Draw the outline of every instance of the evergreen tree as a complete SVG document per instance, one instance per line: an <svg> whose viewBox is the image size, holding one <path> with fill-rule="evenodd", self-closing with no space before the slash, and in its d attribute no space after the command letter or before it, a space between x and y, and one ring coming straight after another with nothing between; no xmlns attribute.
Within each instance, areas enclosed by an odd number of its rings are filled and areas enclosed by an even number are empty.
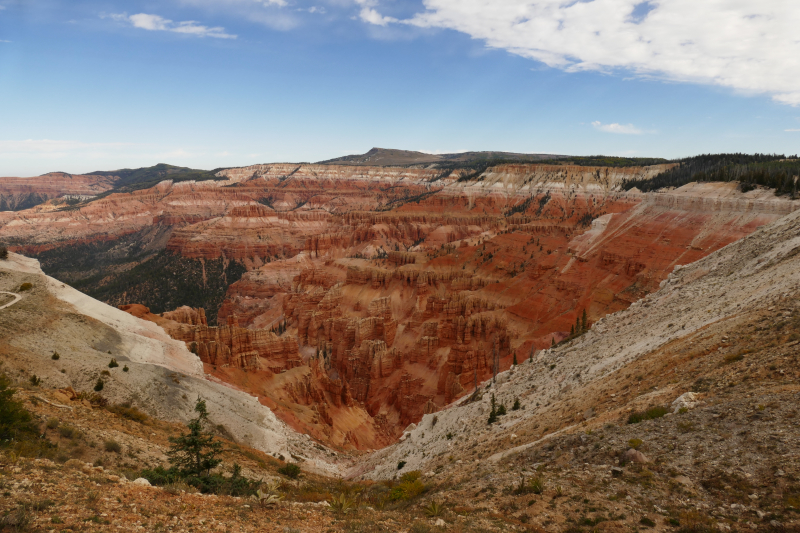
<svg viewBox="0 0 800 533"><path fill-rule="evenodd" d="M494 394L492 394L491 399L491 409L488 420L488 424L490 425L496 422L497 420L496 402Z"/></svg>
<svg viewBox="0 0 800 533"><path fill-rule="evenodd" d="M570 337L573 337L575 334L575 330L574 326L571 326L570 335Z"/></svg>
<svg viewBox="0 0 800 533"><path fill-rule="evenodd" d="M502 416L507 414L506 408L504 404L505 403L501 403L497 409L496 414L498 416Z"/></svg>
<svg viewBox="0 0 800 533"><path fill-rule="evenodd" d="M581 328L582 332L586 332L587 330L587 316L586 311L584 308L582 315L582 323Z"/></svg>
<svg viewBox="0 0 800 533"><path fill-rule="evenodd" d="M11 382L4 374L0 376L0 446L5 446L13 439L18 439L24 436L35 437L37 433L37 428L34 420L31 414L26 410L21 402L12 399L17 390L11 387Z"/></svg>
<svg viewBox="0 0 800 533"><path fill-rule="evenodd" d="M212 469L219 465L221 461L218 457L222 451L222 444L216 440L205 428L208 423L208 414L205 401L198 398L194 411L198 414L197 418L190 420L187 425L189 432L178 437L170 437L171 448L167 454L170 462L184 476L208 475Z"/></svg>
<svg viewBox="0 0 800 533"><path fill-rule="evenodd" d="M515 398L514 405L513 403L512 410L514 411L518 410L521 408L521 404L520 403L519 398Z"/></svg>
<svg viewBox="0 0 800 533"><path fill-rule="evenodd" d="M529 358L529 362L532 363L533 361L534 349L534 345L532 344L530 349Z"/></svg>
<svg viewBox="0 0 800 533"><path fill-rule="evenodd" d="M512 365L515 366L519 365L518 364L517 359L517 355L516 350L513 355L513 361Z"/></svg>
<svg viewBox="0 0 800 533"><path fill-rule="evenodd" d="M555 341L553 336L551 339L551 348L554 347L555 347Z"/></svg>

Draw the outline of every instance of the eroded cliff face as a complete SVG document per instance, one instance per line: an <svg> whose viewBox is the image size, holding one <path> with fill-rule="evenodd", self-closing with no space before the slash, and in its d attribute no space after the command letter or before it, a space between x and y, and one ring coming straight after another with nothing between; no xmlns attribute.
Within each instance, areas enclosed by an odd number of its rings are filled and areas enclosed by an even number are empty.
<svg viewBox="0 0 800 533"><path fill-rule="evenodd" d="M0 177L0 211L18 211L31 208L52 199L60 198L77 199L91 197L111 189L116 181L113 177L97 175L74 175L58 172L53 172L41 176L28 178L10 177Z"/></svg>
<svg viewBox="0 0 800 533"><path fill-rule="evenodd" d="M249 270L229 288L219 312L218 327L209 327L202 311L185 308L154 318L173 337L182 341L204 361L206 372L255 395L294 428L342 448L376 448L394 440L411 423L469 393L482 381L569 335L585 311L588 325L656 290L675 266L691 263L797 208L798 204L759 189L741 194L733 184L691 184L676 190L647 194L620 191L621 180L654 176L665 167L614 168L543 165L500 165L474 176L462 170L281 164L230 169L219 173L229 181L174 184L167 182L148 190L110 196L75 211L48 213L28 211L0 218L0 238L30 252L80 242L118 238L156 225L170 228L165 246L170 253L198 261L238 261Z"/></svg>

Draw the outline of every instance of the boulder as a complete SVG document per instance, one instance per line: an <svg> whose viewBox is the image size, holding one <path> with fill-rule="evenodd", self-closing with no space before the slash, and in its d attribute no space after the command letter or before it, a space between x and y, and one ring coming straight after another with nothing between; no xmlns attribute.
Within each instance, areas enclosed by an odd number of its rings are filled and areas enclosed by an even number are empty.
<svg viewBox="0 0 800 533"><path fill-rule="evenodd" d="M684 408L688 410L694 408L703 403L699 398L699 394L692 392L688 392L683 394L674 400L671 405L673 413L677 413Z"/></svg>
<svg viewBox="0 0 800 533"><path fill-rule="evenodd" d="M630 462L642 464L650 462L650 460L641 452L632 448L630 448L623 454L622 459L626 462Z"/></svg>
<svg viewBox="0 0 800 533"><path fill-rule="evenodd" d="M138 478L133 481L133 484L141 486L151 486L151 484L147 479L143 478Z"/></svg>

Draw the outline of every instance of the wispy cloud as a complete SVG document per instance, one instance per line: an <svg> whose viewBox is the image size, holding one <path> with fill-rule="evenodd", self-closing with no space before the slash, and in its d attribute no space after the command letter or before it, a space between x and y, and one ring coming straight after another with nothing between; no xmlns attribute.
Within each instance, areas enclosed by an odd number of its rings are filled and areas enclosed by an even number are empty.
<svg viewBox="0 0 800 533"><path fill-rule="evenodd" d="M0 43L10 43L13 41L7 40L0 40Z"/></svg>
<svg viewBox="0 0 800 533"><path fill-rule="evenodd" d="M796 129L786 129L783 131L788 132L800 132L800 129L794 128Z"/></svg>
<svg viewBox="0 0 800 533"><path fill-rule="evenodd" d="M108 17L117 21L130 24L134 27L150 31L165 31L183 34L193 35L199 37L207 37L225 39L237 39L236 35L227 33L223 27L210 27L200 24L196 21L183 21L175 23L171 20L162 17L158 15L142 13L131 15L125 13L120 14L113 14Z"/></svg>
<svg viewBox="0 0 800 533"><path fill-rule="evenodd" d="M678 0L662 1L616 0L570 1L558 0L424 0L426 10L399 22L425 28L439 28L456 30L483 41L491 48L501 49L569 72L586 71L613 72L621 68L640 76L729 87L746 94L764 94L781 103L800 107L800 41L797 37L797 29L800 25L800 9L787 6L786 0L759 0L715 1ZM393 21L379 13L374 0L356 0L362 7L361 19L370 24L383 25Z"/></svg>
<svg viewBox="0 0 800 533"><path fill-rule="evenodd" d="M632 124L617 124L619 123L604 124L598 121L595 121L590 124L596 129L608 133L638 135L646 133Z"/></svg>

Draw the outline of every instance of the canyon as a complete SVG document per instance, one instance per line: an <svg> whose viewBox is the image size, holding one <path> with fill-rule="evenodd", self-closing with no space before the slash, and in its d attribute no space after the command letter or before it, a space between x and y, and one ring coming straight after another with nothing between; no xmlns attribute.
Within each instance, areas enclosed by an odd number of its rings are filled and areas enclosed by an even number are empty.
<svg viewBox="0 0 800 533"><path fill-rule="evenodd" d="M479 168L429 165L371 166L367 159L360 164L271 164L219 170L218 181L163 181L152 188L108 195L65 208L50 200L30 210L0 212L0 239L10 250L40 258L46 272L87 292L104 290L102 299L157 325L200 359L206 377L252 395L290 427L339 450L374 450L396 442L407 427L463 398L493 376L583 333L605 316L624 310L659 287L675 269L699 260L799 208L800 203L760 188L741 193L736 183L695 183L648 193L624 189L625 180L649 179L670 168L670 164L617 167L583 166L569 164L505 163ZM187 278L177 296L153 278Z"/></svg>

